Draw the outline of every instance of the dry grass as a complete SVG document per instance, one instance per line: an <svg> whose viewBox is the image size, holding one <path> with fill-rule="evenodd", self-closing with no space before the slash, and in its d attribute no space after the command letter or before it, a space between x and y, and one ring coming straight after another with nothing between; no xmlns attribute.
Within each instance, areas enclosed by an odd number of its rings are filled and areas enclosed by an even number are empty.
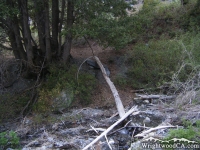
<svg viewBox="0 0 200 150"><path fill-rule="evenodd" d="M199 120L200 118L200 114L199 116L200 110L199 112L200 108L200 67L198 66L194 67L192 71L188 74L188 78L184 81L186 82L181 82L179 79L180 72L183 70L186 65L185 62L180 68L176 74L174 74L172 83L172 87L176 89L174 93L174 94L178 95L177 96L175 100L171 105L170 103L170 107L174 108L174 110L176 110L177 115L181 117L179 118L184 118L190 120Z"/></svg>

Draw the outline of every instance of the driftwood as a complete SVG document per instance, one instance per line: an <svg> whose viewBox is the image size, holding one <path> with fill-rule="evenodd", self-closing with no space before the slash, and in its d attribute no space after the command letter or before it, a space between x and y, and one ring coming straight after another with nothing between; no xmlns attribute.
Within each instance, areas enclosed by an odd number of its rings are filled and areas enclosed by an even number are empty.
<svg viewBox="0 0 200 150"><path fill-rule="evenodd" d="M148 95L136 94L137 97L133 99L136 100L142 100L155 99L159 99L163 100L174 99L176 96L171 95L173 96L161 95Z"/></svg>
<svg viewBox="0 0 200 150"><path fill-rule="evenodd" d="M104 67L100 61L98 57L94 56L94 58L99 66L105 79L109 86L113 94L115 101L116 105L120 118L122 118L125 114L125 112L124 107L120 98L117 90L113 83L108 76Z"/></svg>
<svg viewBox="0 0 200 150"><path fill-rule="evenodd" d="M133 137L143 137L147 134L160 129L169 128L176 128L176 126L168 125L170 126L158 126L154 128L151 128L142 132L142 133L136 135Z"/></svg>
<svg viewBox="0 0 200 150"><path fill-rule="evenodd" d="M126 113L125 113L123 117L122 117L116 122L112 125L106 130L102 133L95 139L89 144L82 149L82 150L86 150L98 141L103 137L107 135L113 128L125 119L135 111L136 111L133 115L135 115L139 113L139 112L138 110L137 112L137 107L134 107L131 109Z"/></svg>

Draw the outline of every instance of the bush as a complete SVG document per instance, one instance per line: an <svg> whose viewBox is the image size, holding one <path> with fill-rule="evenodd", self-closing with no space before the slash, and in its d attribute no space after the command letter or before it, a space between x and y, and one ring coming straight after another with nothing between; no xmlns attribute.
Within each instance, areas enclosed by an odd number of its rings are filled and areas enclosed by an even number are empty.
<svg viewBox="0 0 200 150"><path fill-rule="evenodd" d="M196 124L194 127L190 121L183 120L184 128L178 129L170 129L170 130L167 137L166 136L165 140L170 140L174 138L184 138L189 140L194 141L199 143L200 141L199 137L200 135L200 120L197 120L195 124Z"/></svg>
<svg viewBox="0 0 200 150"><path fill-rule="evenodd" d="M72 102L75 98L78 98L82 104L86 104L90 103L90 99L96 82L95 78L91 75L87 73L81 72L79 76L78 80L76 80L77 67L76 66L72 66L67 70L57 66L54 64L52 64L49 69L49 73L46 78L46 82L38 89L39 96L37 104L34 107L35 110L41 112L46 112L51 111L58 107L58 109L61 105L64 109L65 108L69 107ZM59 98L62 94L65 94L67 98L66 97L67 101L65 101L61 102Z"/></svg>
<svg viewBox="0 0 200 150"><path fill-rule="evenodd" d="M19 148L19 138L15 132L14 131L10 131L8 132L1 132L0 135L0 149L13 148Z"/></svg>
<svg viewBox="0 0 200 150"><path fill-rule="evenodd" d="M141 87L157 86L162 84L171 80L171 77L174 72L177 68L177 65L180 61L181 52L181 48L179 44L178 45L176 40L166 41L167 40L163 40L155 41L157 40L153 40L148 43L140 43L136 45L133 49L128 55L129 56L126 63L130 66L127 73L128 77L129 83L131 83L132 87L143 88Z"/></svg>

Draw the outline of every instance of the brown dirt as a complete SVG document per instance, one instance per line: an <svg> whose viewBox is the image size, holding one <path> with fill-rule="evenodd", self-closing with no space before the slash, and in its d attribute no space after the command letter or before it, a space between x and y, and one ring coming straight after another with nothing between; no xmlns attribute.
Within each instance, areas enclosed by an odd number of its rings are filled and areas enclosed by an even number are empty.
<svg viewBox="0 0 200 150"><path fill-rule="evenodd" d="M111 73L110 76L112 82L119 71L118 70L118 66L114 63L112 62L111 64L112 59L117 57L118 56L122 55L123 52L124 54L124 50L122 51L117 51L110 48L103 49L103 47L102 47L93 41L89 41L94 51L94 54L99 57L99 58L102 63L107 65ZM105 83L106 84L98 84L97 88L94 93L92 97L92 103L88 106L91 107L111 107L115 106L115 103L114 98L110 89L109 90L109 86ZM73 58L77 60L81 60L82 61L91 56L92 56L92 51L88 44L83 45L73 46L71 53ZM128 87L124 89L117 87L116 87L119 93L119 95L123 103L124 107L128 106L132 103L134 95L135 94L131 92L132 89ZM76 106L80 104L75 104Z"/></svg>

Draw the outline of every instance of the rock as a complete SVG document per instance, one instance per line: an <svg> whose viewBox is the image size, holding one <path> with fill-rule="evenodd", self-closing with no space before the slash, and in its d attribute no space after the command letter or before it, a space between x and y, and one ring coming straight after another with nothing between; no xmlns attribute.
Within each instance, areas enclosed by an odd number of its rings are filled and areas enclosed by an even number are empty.
<svg viewBox="0 0 200 150"><path fill-rule="evenodd" d="M118 132L118 133L127 135L129 132L127 129L124 128L122 129L116 132Z"/></svg>
<svg viewBox="0 0 200 150"><path fill-rule="evenodd" d="M96 61L89 59L87 59L86 63L91 67L95 69L100 69L100 68Z"/></svg>
<svg viewBox="0 0 200 150"><path fill-rule="evenodd" d="M84 131L82 130L86 130L86 128L81 126L80 126L76 128L64 129L66 130L62 130L57 134L63 137L76 136L78 136L82 134L80 133Z"/></svg>
<svg viewBox="0 0 200 150"><path fill-rule="evenodd" d="M53 104L54 105L52 105L54 109L53 110L54 113L59 114L63 114L63 110L70 106L71 103L74 95L73 96L72 92L68 91L62 91L58 97L54 99Z"/></svg>
<svg viewBox="0 0 200 150"><path fill-rule="evenodd" d="M149 104L149 100L145 100L143 101L145 104Z"/></svg>
<svg viewBox="0 0 200 150"><path fill-rule="evenodd" d="M96 61L89 59L85 62L89 65L89 66L95 69L100 69L100 68ZM103 65L105 69L107 76L110 76L110 71L106 65Z"/></svg>
<svg viewBox="0 0 200 150"><path fill-rule="evenodd" d="M87 108L89 109L85 109L81 111L81 113L83 116L87 118L91 118L92 117L93 118L100 117L104 115L104 111L100 110L101 109L97 109Z"/></svg>
<svg viewBox="0 0 200 150"><path fill-rule="evenodd" d="M147 117L143 120L143 123L147 124L145 123L150 123L151 121L152 120L148 117Z"/></svg>

